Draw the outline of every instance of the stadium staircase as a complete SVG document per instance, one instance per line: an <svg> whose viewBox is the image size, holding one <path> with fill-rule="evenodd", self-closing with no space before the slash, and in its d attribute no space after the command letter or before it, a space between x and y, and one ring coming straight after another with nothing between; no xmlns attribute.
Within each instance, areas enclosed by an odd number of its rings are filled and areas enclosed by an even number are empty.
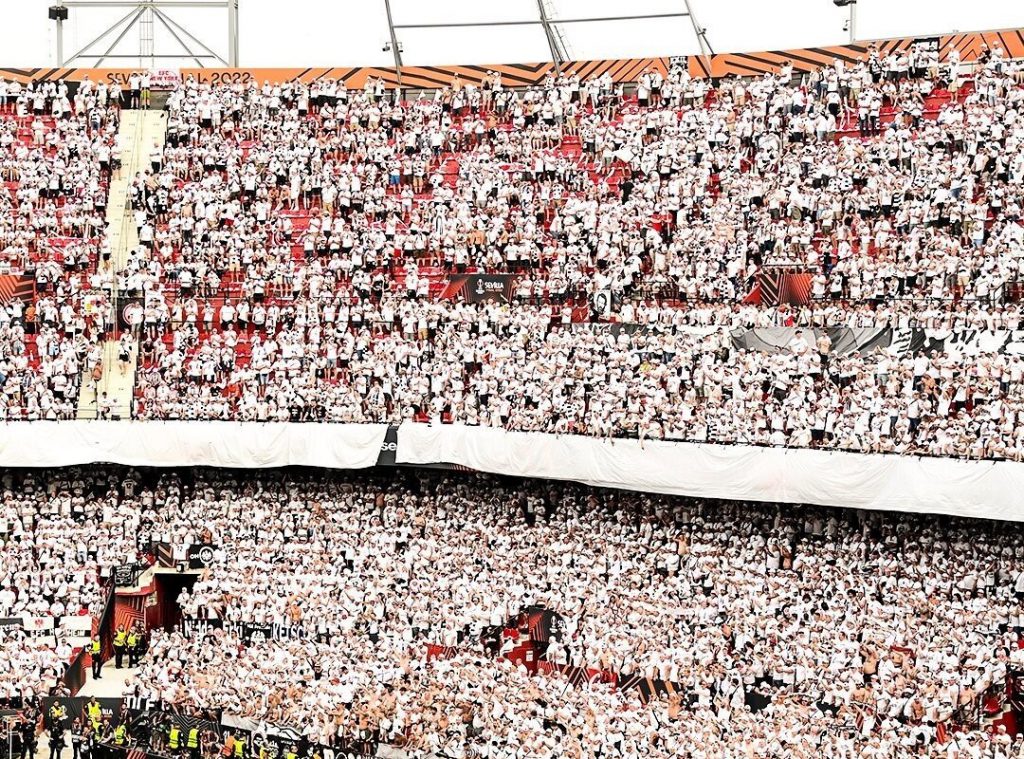
<svg viewBox="0 0 1024 759"><path fill-rule="evenodd" d="M113 275L114 285L112 295L115 312L119 315L124 304L119 302L117 275L126 265L130 252L139 246L138 234L129 200L128 188L133 177L148 167L149 157L154 148L163 149L166 133L166 113L161 110L126 110L122 112L117 139L121 152L121 170L111 179L106 217L107 233L111 248L110 260L99 262L100 271L109 270ZM103 376L93 390L87 376L82 377L78 411L78 419L92 419L97 417L97 400L104 392L111 403L113 416L130 417L138 354L137 337L131 353L131 359L126 371L122 372L118 359L120 330L115 330L112 337L105 342L103 353Z"/></svg>

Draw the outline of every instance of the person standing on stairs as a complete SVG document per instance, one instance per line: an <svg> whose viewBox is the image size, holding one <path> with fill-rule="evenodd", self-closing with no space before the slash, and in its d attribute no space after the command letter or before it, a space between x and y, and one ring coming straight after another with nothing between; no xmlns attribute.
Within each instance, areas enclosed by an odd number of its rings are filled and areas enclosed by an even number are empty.
<svg viewBox="0 0 1024 759"><path fill-rule="evenodd" d="M121 669L123 665L123 659L127 642L128 634L123 624L118 626L114 636L113 643L115 658L115 668Z"/></svg>
<svg viewBox="0 0 1024 759"><path fill-rule="evenodd" d="M149 109L151 100L151 74L147 71L142 73L140 78L141 96L141 100L140 104L143 109Z"/></svg>
<svg viewBox="0 0 1024 759"><path fill-rule="evenodd" d="M132 72L129 77L129 84L128 109L138 109L140 105L141 83L141 75L137 72Z"/></svg>
<svg viewBox="0 0 1024 759"><path fill-rule="evenodd" d="M126 333L121 336L118 351L118 358L121 376L125 376L131 363L132 349L135 339L132 334Z"/></svg>
<svg viewBox="0 0 1024 759"><path fill-rule="evenodd" d="M93 679L102 679L101 673L103 661L102 658L102 643L98 631L93 637L90 646L90 650L92 674Z"/></svg>
<svg viewBox="0 0 1024 759"><path fill-rule="evenodd" d="M129 668L134 668L138 665L138 661L141 653L140 636L134 626L129 633L126 639L129 664Z"/></svg>

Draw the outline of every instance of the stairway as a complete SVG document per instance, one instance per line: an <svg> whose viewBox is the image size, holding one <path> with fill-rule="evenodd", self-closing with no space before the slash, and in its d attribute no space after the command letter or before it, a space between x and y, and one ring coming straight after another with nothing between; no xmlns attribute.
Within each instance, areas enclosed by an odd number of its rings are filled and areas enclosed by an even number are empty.
<svg viewBox="0 0 1024 759"><path fill-rule="evenodd" d="M159 110L123 110L117 140L121 153L122 168L111 180L106 214L107 234L111 250L110 261L99 261L100 272L110 271L115 286L111 296L116 314L124 304L119 303L117 288L117 275L125 266L131 251L139 246L138 235L129 201L128 189L132 178L138 173L150 167L150 155L154 148L163 149L166 131L166 112ZM100 416L100 410L109 406L111 417L130 418L134 384L138 358L138 337L131 342L130 359L123 367L119 361L120 336L116 330L103 346L103 376L94 384L88 374L88 368L84 369L78 406L78 419L94 419Z"/></svg>

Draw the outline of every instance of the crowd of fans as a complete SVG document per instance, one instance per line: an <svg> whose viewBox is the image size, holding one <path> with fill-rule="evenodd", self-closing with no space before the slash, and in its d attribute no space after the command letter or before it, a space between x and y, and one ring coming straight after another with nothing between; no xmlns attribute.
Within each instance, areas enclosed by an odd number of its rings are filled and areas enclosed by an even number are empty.
<svg viewBox="0 0 1024 759"><path fill-rule="evenodd" d="M1024 357L1001 348L834 351L826 328L1002 332L1020 331L1024 147L1022 66L991 49L968 76L958 60L915 49L797 76L787 64L778 74L711 85L680 70L646 71L629 91L609 78L558 77L519 92L492 75L480 86L456 83L422 99L396 104L381 85L350 92L334 82L214 86L187 79L168 101L168 136L128 187L140 244L116 273L98 264L111 255L104 222L109 177L118 170L119 91L102 83L0 84L0 274L30 278L36 295L0 304L0 419L62 419L76 414L82 382L102 377L102 341L114 336L113 293L132 299L118 355L140 343L134 417L195 420L454 422L529 431L1024 460ZM178 601L188 624L154 634L126 695L298 730L309 744L332 747L391 744L416 757L515 759L639 757L1010 757L1024 745L978 713L1024 666L1024 542L1011 526L926 517L682 499L468 475L189 471L99 469L3 473L0 485L0 621L97 615L112 567L138 563L154 543L215 546L213 561ZM0 702L26 702L53 689L73 652L66 639L0 624ZM535 672L505 656L515 644L515 621L528 609L548 609L558 619ZM748 297L770 266L811 274L806 306L760 306ZM438 298L451 274L515 274L508 303ZM746 350L734 338L746 329L794 327L781 350ZM672 685L651 699L604 681L632 675ZM562 666L603 672L602 681L570 680Z"/></svg>
<svg viewBox="0 0 1024 759"><path fill-rule="evenodd" d="M109 179L118 162L119 101L105 83L82 82L71 97L64 81L27 85L0 80L0 274L23 278L33 295L18 294L0 304L0 421L74 418L77 410L82 377L87 359L112 328L111 277L99 274L98 260L109 253L105 217Z"/></svg>
<svg viewBox="0 0 1024 759"><path fill-rule="evenodd" d="M1002 353L831 354L828 337L800 331L782 353L734 349L730 330L667 325L616 335L553 319L545 308L386 300L377 306L327 314L325 320L300 308L281 315L273 328L268 323L239 325L236 316L202 337L197 329L177 329L170 347L158 342L142 350L152 363L142 372L137 414L141 418L307 421L452 421L530 431L774 445L838 447L851 450L1020 459L1024 453L1024 359Z"/></svg>
<svg viewBox="0 0 1024 759"><path fill-rule="evenodd" d="M493 77L480 86L454 84L429 98L396 104L379 88L348 92L329 82L217 87L187 79L169 101L168 145L132 183L142 244L121 274L122 287L145 298L138 325L142 339L135 414L140 418L364 421L441 420L525 430L1003 458L1023 455L1019 357L867 353L831 358L809 329L834 325L1013 331L1020 325L1016 288L1024 242L1017 192L1024 167L1019 121L1019 66L994 48L974 70L969 84L956 55L939 65L927 51L882 56L798 78L789 68L753 81L727 79L714 89L680 69L644 73L633 95L607 78L561 77L519 93ZM743 303L762 269L779 264L812 273L810 304L780 310ZM510 304L466 304L437 299L438 289L451 272L516 273ZM781 323L808 327L807 335L778 356L731 349L725 328ZM596 317L657 328L614 338L573 326ZM690 326L722 326L719 335L693 334Z"/></svg>
<svg viewBox="0 0 1024 759"><path fill-rule="evenodd" d="M1020 741L977 717L983 693L1005 693L1006 679L1024 663L1021 649L1024 543L1011 525L878 513L709 502L590 489L579 486L416 471L367 475L282 472L191 471L145 475L131 495L120 494L118 511L137 515L139 542L211 543L215 556L193 587L178 598L185 620L219 621L217 627L155 631L146 660L128 682L128 695L182 709L217 710L250 720L262 730L294 728L313 746L379 742L402 746L410 756L571 757L873 756L1008 756ZM553 666L533 675L488 648L489 634L512 627L522 609L544 607L560 617L545 656L551 662L671 682L672 692L645 703L635 688L570 681ZM427 644L450 647L439 658L426 659ZM274 634L248 635L243 626L273 627Z"/></svg>
<svg viewBox="0 0 1024 759"><path fill-rule="evenodd" d="M112 472L67 470L56 473L15 473L9 470L0 475L0 651L0 703L47 695L62 677L74 651L67 635L62 633L60 619L73 616L99 617L105 596L104 584L115 565L136 563L142 559L138 549L139 510L118 508L123 492L131 492L131 475L123 481Z"/></svg>
<svg viewBox="0 0 1024 759"><path fill-rule="evenodd" d="M63 83L0 86L6 201L0 234L6 271L34 273L38 296L28 308L16 299L0 309L0 383L5 393L3 418L54 419L74 414L83 376L94 389L104 368L98 343L114 326L110 292L140 301L123 309L131 330L118 353L130 357L133 335L141 342L134 414L137 418L366 421L438 420L522 430L1019 459L1024 453L1020 357L999 352L978 356L937 350L923 356L895 351L833 356L813 328L840 326L1016 331L1020 326L1020 264L1024 243L1019 193L1024 177L1020 67L995 47L967 72L955 52L941 63L925 48L894 52L797 76L789 65L755 80L728 78L712 86L679 68L645 71L630 90L608 77L563 76L521 92L492 74L480 85L455 83L423 98L397 102L377 83L349 91L335 82L211 85L188 78L169 96L166 145L151 147L147 169L129 180L129 195L141 244L114 275L95 263L111 253L102 231L106 181L120 161L115 136L122 93L86 81L70 99ZM437 297L450 274L514 274L510 304L465 304ZM780 266L810 274L808 305L778 308L749 302L762 272ZM807 329L777 356L732 346L728 329L780 324ZM614 337L579 325L596 320L642 326Z"/></svg>
<svg viewBox="0 0 1024 759"><path fill-rule="evenodd" d="M222 470L141 471L96 467L86 470L4 473L0 617L97 613L101 579L117 564L136 564L153 543L212 546L214 554L194 585L177 598L185 622L171 631L154 630L146 657L129 678L126 695L139 701L248 719L258 732L297 729L305 744L352 750L382 743L400 747L411 757L942 756L1010 756L1020 744L999 722L1009 679L1024 669L1024 541L1010 524L844 510L702 501L474 475L407 470L365 474L281 471L235 473ZM28 634L4 635L0 642L2 697L19 700L46 692L61 674L66 652ZM537 673L508 658L523 611L540 607L556 615ZM669 684L647 698L621 679L629 675ZM608 677L569 680L564 665L602 672Z"/></svg>

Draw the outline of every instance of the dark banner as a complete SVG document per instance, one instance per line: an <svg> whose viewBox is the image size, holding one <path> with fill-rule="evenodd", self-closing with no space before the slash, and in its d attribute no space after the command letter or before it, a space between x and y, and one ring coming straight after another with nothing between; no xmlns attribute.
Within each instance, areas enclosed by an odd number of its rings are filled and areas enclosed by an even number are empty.
<svg viewBox="0 0 1024 759"><path fill-rule="evenodd" d="M518 276L514 274L465 274L453 276L449 281L441 295L441 299L454 299L461 297L470 303L479 303L491 301L502 302L509 302L512 297L514 287Z"/></svg>
<svg viewBox="0 0 1024 759"><path fill-rule="evenodd" d="M595 322L593 323L573 323L570 328L573 332L577 332L587 334L600 335L604 334L616 337L624 333L628 335L641 334L648 334L652 329L645 325L631 322L630 323L614 322Z"/></svg>
<svg viewBox="0 0 1024 759"><path fill-rule="evenodd" d="M386 466L391 467L396 466L397 443L398 437L398 427L394 425L389 425L376 463L377 466Z"/></svg>
<svg viewBox="0 0 1024 759"><path fill-rule="evenodd" d="M398 440L398 425L389 425L377 459L376 466L382 466L389 467L400 466L397 462ZM442 463L433 463L431 464L417 464L415 468L421 468L464 471L473 471L469 468L461 465Z"/></svg>
<svg viewBox="0 0 1024 759"><path fill-rule="evenodd" d="M1024 331L936 330L917 328L895 329L884 327L857 328L837 327L825 330L802 327L769 327L771 328L739 329L731 333L732 344L737 349L771 353L792 352L798 331L810 350L816 350L816 341L821 334L827 334L831 343L830 354L841 355L857 352L863 354L884 349L896 356L929 352L966 355L993 354L1024 355Z"/></svg>
<svg viewBox="0 0 1024 759"><path fill-rule="evenodd" d="M863 353L886 349L893 343L893 330L889 328L832 328L827 330L795 327L773 327L742 330L735 330L731 335L733 346L738 349L757 352L774 353L792 352L797 346L798 332L808 351L817 352L817 340L823 334L827 334L831 344L829 353L833 355L842 355L857 351Z"/></svg>
<svg viewBox="0 0 1024 759"><path fill-rule="evenodd" d="M971 330L958 330L907 329L895 331L893 341L893 352L908 353L930 352L969 355L967 356L989 353L1001 353L1009 355L1024 355L1024 331L997 330L993 331Z"/></svg>
<svg viewBox="0 0 1024 759"><path fill-rule="evenodd" d="M181 620L181 633L185 638L201 637L210 633L215 630L222 629L241 638L246 646L264 640L285 640L305 638L307 634L306 629L299 627L282 625L277 623L267 624L260 624L247 622L229 621L214 618L208 619L190 619L186 618Z"/></svg>
<svg viewBox="0 0 1024 759"><path fill-rule="evenodd" d="M311 756L315 753L321 756L377 756L378 745L374 740L360 741L347 736L336 736L332 747L310 743L299 729L284 725L275 725L258 722L246 717L225 714L222 721L225 728L230 730L234 735L245 734L248 746L263 759L278 759L287 755L294 746L299 756Z"/></svg>
<svg viewBox="0 0 1024 759"><path fill-rule="evenodd" d="M113 571L113 580L116 587L133 587L141 573L142 569L135 565L117 565Z"/></svg>
<svg viewBox="0 0 1024 759"><path fill-rule="evenodd" d="M185 709L161 702L151 709L158 711L164 718L177 724L185 731L195 728L203 732L211 732L219 736L221 732L221 715L219 711L208 710L204 711L193 709Z"/></svg>
<svg viewBox="0 0 1024 759"><path fill-rule="evenodd" d="M194 544L189 547L187 554L188 565L190 569L202 569L208 566L212 563L217 546L206 544Z"/></svg>
<svg viewBox="0 0 1024 759"><path fill-rule="evenodd" d="M181 632L184 637L189 638L205 636L215 630L223 629L224 625L223 620L216 618L202 619L198 618L194 619L186 618L181 619Z"/></svg>
<svg viewBox="0 0 1024 759"><path fill-rule="evenodd" d="M246 645L251 645L255 642L282 639L290 637L286 635L281 635L281 626L270 624L242 623L235 629Z"/></svg>

